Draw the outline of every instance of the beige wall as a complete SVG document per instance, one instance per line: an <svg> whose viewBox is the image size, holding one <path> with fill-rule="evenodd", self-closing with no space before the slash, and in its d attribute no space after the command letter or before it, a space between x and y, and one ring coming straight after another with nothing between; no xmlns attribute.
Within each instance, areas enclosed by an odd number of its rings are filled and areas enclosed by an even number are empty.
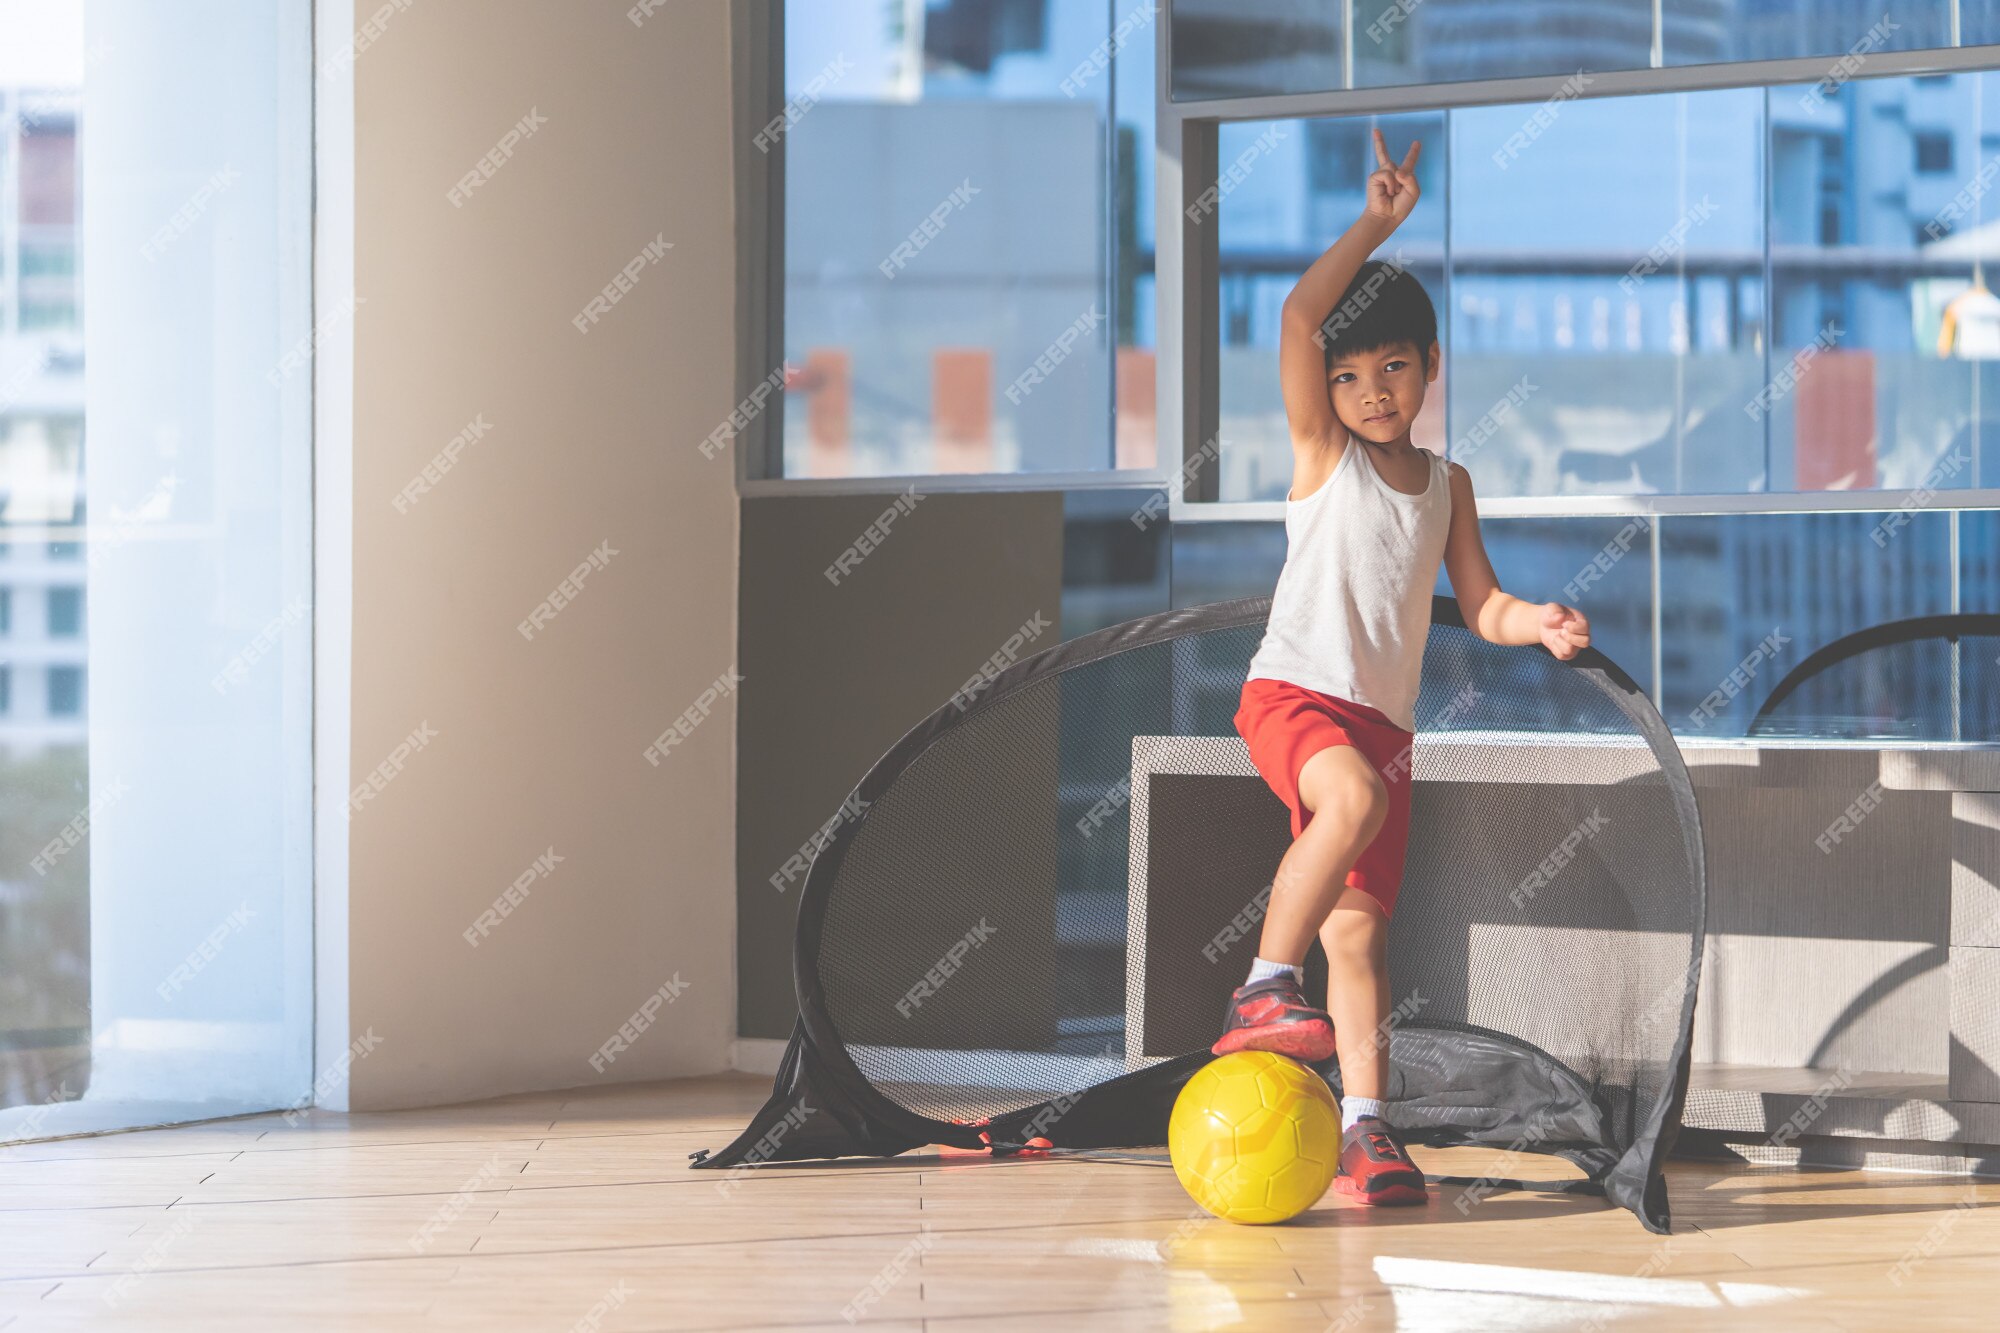
<svg viewBox="0 0 2000 1333"><path fill-rule="evenodd" d="M505 1092L715 1071L727 1066L734 1027L733 702L727 699L655 768L641 752L734 662L737 508L729 458L704 459L697 447L731 408L734 256L726 0L675 0L635 29L622 5L549 0L425 0L394 13L353 61L353 452L351 789L426 722L436 732L348 822L346 904L320 905L345 931L345 972L322 981L321 1004L344 1002L348 1037L380 1040L351 1070L354 1108L417 1105ZM673 244L586 335L571 319L657 236ZM562 861L473 949L461 934L551 847ZM654 991L679 979L686 989L601 1073L588 1061ZM404 513L391 501L456 434L479 418L488 429ZM530 640L516 626L604 542L615 552ZM530 113L544 119L458 207L446 194ZM338 1016L320 1024L322 1069L340 1056Z"/></svg>

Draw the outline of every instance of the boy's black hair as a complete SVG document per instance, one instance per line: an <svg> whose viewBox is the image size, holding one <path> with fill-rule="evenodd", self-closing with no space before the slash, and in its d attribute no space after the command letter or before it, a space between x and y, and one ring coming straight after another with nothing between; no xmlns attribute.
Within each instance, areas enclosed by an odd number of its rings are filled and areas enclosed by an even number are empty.
<svg viewBox="0 0 2000 1333"><path fill-rule="evenodd" d="M1421 283L1405 267L1381 260L1364 261L1342 298L1320 327L1327 369L1340 357L1371 351L1406 340L1414 343L1427 371L1430 347L1437 339L1437 317L1432 303Z"/></svg>

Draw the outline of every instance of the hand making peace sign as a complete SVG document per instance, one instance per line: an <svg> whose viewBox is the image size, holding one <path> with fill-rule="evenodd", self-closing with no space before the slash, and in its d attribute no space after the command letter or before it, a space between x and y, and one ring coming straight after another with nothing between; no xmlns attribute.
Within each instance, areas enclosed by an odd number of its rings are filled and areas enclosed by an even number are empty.
<svg viewBox="0 0 2000 1333"><path fill-rule="evenodd" d="M1366 213L1385 220L1393 226L1400 225L1409 215L1421 195L1414 172L1421 144L1413 140L1401 164L1397 164L1390 158L1382 131L1377 127L1373 132L1374 147L1379 167L1366 181Z"/></svg>

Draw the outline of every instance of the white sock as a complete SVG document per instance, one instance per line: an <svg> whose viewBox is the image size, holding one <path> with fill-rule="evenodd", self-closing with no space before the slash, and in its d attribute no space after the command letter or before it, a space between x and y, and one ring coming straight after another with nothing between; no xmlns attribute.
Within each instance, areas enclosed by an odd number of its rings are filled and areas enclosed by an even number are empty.
<svg viewBox="0 0 2000 1333"><path fill-rule="evenodd" d="M1267 979L1289 973L1297 984L1303 985L1303 966L1282 964L1257 957L1253 961L1246 984L1252 984Z"/></svg>
<svg viewBox="0 0 2000 1333"><path fill-rule="evenodd" d="M1383 1112L1383 1102L1379 1099L1350 1096L1342 1099L1340 1105L1342 1121L1343 1137L1351 1132L1357 1120L1363 1116L1381 1117Z"/></svg>

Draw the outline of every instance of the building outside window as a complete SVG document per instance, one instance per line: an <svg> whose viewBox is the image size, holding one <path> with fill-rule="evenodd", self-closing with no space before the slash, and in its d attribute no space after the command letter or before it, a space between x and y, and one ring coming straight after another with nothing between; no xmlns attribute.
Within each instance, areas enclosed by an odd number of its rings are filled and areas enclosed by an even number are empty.
<svg viewBox="0 0 2000 1333"><path fill-rule="evenodd" d="M47 626L50 637L76 637L81 635L83 626L83 590L75 587L55 587L47 591Z"/></svg>
<svg viewBox="0 0 2000 1333"><path fill-rule="evenodd" d="M83 670L74 666L55 666L47 669L47 713L55 717L79 717L83 710Z"/></svg>

